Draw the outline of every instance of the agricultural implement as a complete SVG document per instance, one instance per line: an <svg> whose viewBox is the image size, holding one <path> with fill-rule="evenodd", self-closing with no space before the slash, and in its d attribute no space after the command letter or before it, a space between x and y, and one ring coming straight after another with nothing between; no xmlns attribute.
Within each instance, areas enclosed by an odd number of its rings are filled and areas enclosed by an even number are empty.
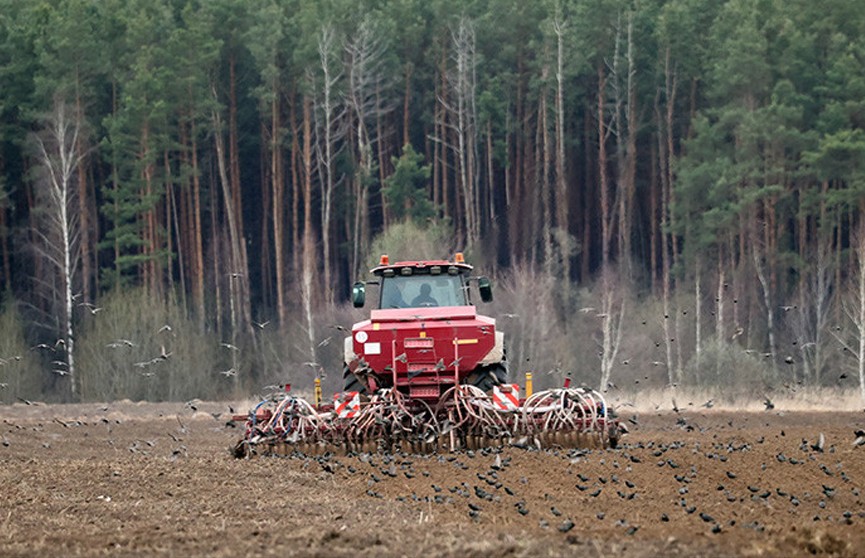
<svg viewBox="0 0 865 558"><path fill-rule="evenodd" d="M334 394L333 403L322 403L318 379L314 404L288 391L267 397L246 415L234 419L247 421L244 437L235 447L235 455L343 452L444 452L495 446L614 448L623 429L600 393L585 387L571 387L567 378L563 387L533 392L530 374L524 389L509 380L503 333L497 330L495 319L478 315L470 297L473 284L484 303L492 300L491 282L485 277L474 277L460 252L452 260L389 262L386 255L372 271L378 280L354 283L352 297L355 308L365 306L367 284L378 285L378 308L371 311L370 318L354 325L344 344L344 391Z"/></svg>

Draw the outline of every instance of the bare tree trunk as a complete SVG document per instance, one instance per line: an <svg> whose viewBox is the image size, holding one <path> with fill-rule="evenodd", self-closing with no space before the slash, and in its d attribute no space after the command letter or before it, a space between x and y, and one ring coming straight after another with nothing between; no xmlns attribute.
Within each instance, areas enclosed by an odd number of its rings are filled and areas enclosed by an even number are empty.
<svg viewBox="0 0 865 558"><path fill-rule="evenodd" d="M565 171L564 86L564 44L565 24L558 13L553 23L553 29L556 36L557 45L556 68L556 100L555 104L556 116L555 128L556 142L555 164L556 184L556 224L560 231L563 240L569 237L569 207L568 192ZM564 280L565 300L569 300L569 295L571 280L571 251L565 251L562 255L562 275Z"/></svg>
<svg viewBox="0 0 865 558"><path fill-rule="evenodd" d="M725 268L724 263L723 252L719 247L717 274L716 315L716 336L717 348L719 351L724 350L726 342L726 337L724 315L725 305L724 307L725 297ZM721 372L721 359L717 358L715 360L716 371L716 378L720 380Z"/></svg>
<svg viewBox="0 0 865 558"><path fill-rule="evenodd" d="M216 332L218 337L221 337L223 332L223 311L222 278L223 271L221 250L222 248L222 236L220 227L218 225L218 207L216 189L210 187L210 212L211 248L213 255L214 310L216 321Z"/></svg>
<svg viewBox="0 0 865 558"><path fill-rule="evenodd" d="M698 372L701 370L702 343L702 260L699 253L696 257L695 267L695 352L696 368Z"/></svg>
<svg viewBox="0 0 865 558"><path fill-rule="evenodd" d="M301 274L301 289L309 352L310 362L315 362L314 322L312 309L314 302L314 292L313 288L316 264L314 254L316 244L313 230L312 213L312 101L308 95L303 97L303 150L302 154L303 162L304 225L303 244L303 268Z"/></svg>
<svg viewBox="0 0 865 558"><path fill-rule="evenodd" d="M296 272L301 268L300 255L303 253L299 250L300 244L299 206L300 202L300 182L298 168L298 160L300 151L298 138L300 128L297 122L297 115L295 95L292 93L289 97L289 116L292 140L290 153L291 161L291 187L292 191L291 216L291 238L292 270Z"/></svg>
<svg viewBox="0 0 865 558"><path fill-rule="evenodd" d="M174 275L173 268L172 247L176 245L176 249L180 283L180 297L182 306L186 308L185 263L186 255L181 241L182 233L178 219L177 206L173 177L171 170L171 160L167 148L163 153L163 164L165 171L165 185L166 189L165 198L166 207L165 216L166 244L166 252L165 257L169 290L173 295L174 287Z"/></svg>
<svg viewBox="0 0 865 558"><path fill-rule="evenodd" d="M547 275L553 275L553 265L552 222L553 218L551 204L551 186L549 182L551 163L550 142L548 126L548 108L547 97L548 91L546 85L543 85L539 95L537 147L540 152L540 159L537 166L537 179L536 188L540 189L541 213L541 243L543 247L543 266ZM545 63L541 72L541 83L547 84L549 69Z"/></svg>
<svg viewBox="0 0 865 558"><path fill-rule="evenodd" d="M658 141L660 188L661 206L660 204L659 247L661 259L661 293L662 297L664 344L665 352L665 364L667 372L667 378L669 385L676 385L678 381L673 360L672 347L672 334L670 322L671 273L670 252L667 233L668 216L670 212L669 186L669 174L666 169L669 162L666 151L666 145L664 139L664 131L659 127L657 134Z"/></svg>
<svg viewBox="0 0 865 558"><path fill-rule="evenodd" d="M676 68L670 66L670 50L668 46L665 53L665 86L666 108L666 154L667 160L665 167L667 174L668 207L675 207L675 180L674 173L675 147L674 143L675 137L674 123L675 109L675 101L677 93L678 74ZM678 237L675 233L670 235L672 265L675 265L679 254ZM673 213L669 213L667 217L671 229L675 228L675 221Z"/></svg>
<svg viewBox="0 0 865 558"><path fill-rule="evenodd" d="M244 228L243 209L239 155L239 144L237 120L238 116L238 106L236 88L236 55L233 50L229 56L229 147L229 162L230 166L229 175L231 183L232 201L232 206L235 212L235 218L237 229L242 238Z"/></svg>
<svg viewBox="0 0 865 558"><path fill-rule="evenodd" d="M615 212L616 231L618 258L625 275L631 282L634 278L634 269L631 243L632 225L632 209L635 192L636 154L636 136L637 118L635 80L636 66L634 58L633 29L633 14L628 12L625 33L625 50L624 57L626 64L624 81L620 74L620 53L622 38L621 17L616 21L615 46L609 79L612 88L614 104L610 126L616 139L616 181L615 202L610 210Z"/></svg>
<svg viewBox="0 0 865 558"><path fill-rule="evenodd" d="M284 241L284 191L285 187L283 172L281 151L281 108L280 97L274 84L273 97L271 101L271 133L270 152L271 196L273 203L272 222L274 245L277 309L277 314L280 325L284 325L287 319L286 282L285 278L286 266L284 259L285 254Z"/></svg>
<svg viewBox="0 0 865 558"><path fill-rule="evenodd" d="M261 305L267 309L275 306L275 276L276 272L272 261L275 257L271 243L271 231L274 230L273 221L275 207L273 201L273 181L269 154L262 149L259 153L259 175L261 195L259 227L261 238L258 259L260 278ZM263 145L268 143L269 134L266 125L259 121L259 136ZM282 150L280 150L280 157L282 166ZM284 192L284 181L281 185Z"/></svg>
<svg viewBox="0 0 865 558"><path fill-rule="evenodd" d="M411 62L406 62L405 67L405 79L403 113L402 140L402 145L410 144L410 135L409 131L410 117L411 85L414 66Z"/></svg>
<svg viewBox="0 0 865 558"><path fill-rule="evenodd" d="M772 291L767 277L766 262L767 256L764 241L760 238L756 228L761 228L765 223L754 216L752 220L751 249L754 266L758 279L762 289L763 301L766 311L766 324L772 363L772 369L775 379L778 379L778 373L777 364L778 360L774 323L774 307L772 299ZM756 212L756 208L751 210Z"/></svg>
<svg viewBox="0 0 865 558"><path fill-rule="evenodd" d="M449 73L444 60L441 67L443 83L437 101L442 108L439 135L436 140L453 152L456 169L457 192L455 196L456 213L454 220L459 236L469 245L476 243L480 236L480 208L478 183L480 172L478 161L478 140L476 94L476 52L474 25L464 16L451 34L453 68ZM441 173L445 216L448 217L447 167L443 166ZM447 151L442 151L443 162L447 160ZM448 88L453 95L453 101L449 100Z"/></svg>
<svg viewBox="0 0 865 558"><path fill-rule="evenodd" d="M241 331L251 331L251 315L248 286L248 267L246 263L244 244L233 204L233 199L230 182L226 165L224 143L222 132L223 125L219 110L212 111L217 168L222 189L225 212L229 227L229 239L231 250L231 261L229 271L231 294L230 298L232 314L232 335L234 336ZM214 101L216 98L216 92L214 87L213 91Z"/></svg>
<svg viewBox="0 0 865 558"><path fill-rule="evenodd" d="M675 377L677 383L681 381L683 373L681 351L677 344L677 357L675 365L672 360L672 346L674 339L670 332L670 321L671 313L670 296L672 285L671 269L675 265L678 251L677 235L665 232L672 229L674 224L671 208L675 205L673 169L674 151L674 140L673 119L677 86L677 72L670 64L670 50L668 46L665 53L665 99L666 103L665 136L666 142L660 142L659 155L663 162L662 183L661 227L662 273L665 321L664 319L668 374L670 378ZM678 331L678 315L677 311L676 327Z"/></svg>
<svg viewBox="0 0 865 558"><path fill-rule="evenodd" d="M599 317L602 321L601 373L600 390L606 390L611 380L612 371L615 366L616 360L621 343L625 318L625 303L623 293L619 293L620 287L614 281L614 275L608 267L602 271L602 309Z"/></svg>
<svg viewBox="0 0 865 558"><path fill-rule="evenodd" d="M473 245L478 238L474 209L475 202L473 177L475 171L472 166L471 155L475 140L474 131L474 115L472 111L474 90L473 75L475 63L475 40L474 29L467 18L462 18L453 37L456 68L454 83L456 100L456 157L458 165L458 172L463 200L463 209L465 224L466 241L469 246Z"/></svg>
<svg viewBox="0 0 865 558"><path fill-rule="evenodd" d="M352 273L356 275L360 273L361 258L366 257L370 239L370 222L368 209L369 197L369 184L373 177L374 163L374 153L373 146L375 139L370 136L370 123L376 122L388 109L389 104L383 96L386 79L384 66L385 54L385 45L379 38L379 33L372 19L364 19L347 45L348 83L347 102L353 114L355 131L357 170L354 177L355 194L354 198L355 206L352 256L353 266Z"/></svg>
<svg viewBox="0 0 865 558"><path fill-rule="evenodd" d="M331 224L333 199L337 182L334 176L334 158L337 154L336 143L344 136L342 128L334 129L335 126L340 126L339 121L342 115L338 114L333 89L341 78L341 73L333 74L332 61L334 49L335 34L332 27L324 26L319 37L318 48L323 78L322 87L323 97L320 110L323 114L323 122L319 133L323 135L323 151L318 147L321 152L319 159L322 193L322 247L324 263L324 284L332 285L331 273ZM325 301L332 304L334 289L325 289ZM405 117L407 118L407 106Z"/></svg>
<svg viewBox="0 0 865 558"><path fill-rule="evenodd" d="M313 255L316 242L314 235L312 216L312 184L313 180L312 169L312 102L309 96L304 96L303 103L303 174L304 238L303 242L304 258L304 269L303 273L304 281L311 280L314 274L315 259ZM308 296L312 296L311 290Z"/></svg>
<svg viewBox="0 0 865 558"><path fill-rule="evenodd" d="M858 237L855 242L856 256L859 264L858 277L858 318L856 323L858 331L858 349L857 368L860 390L860 395L864 406L865 404L865 225L859 225Z"/></svg>
<svg viewBox="0 0 865 558"><path fill-rule="evenodd" d="M649 221L650 269L650 277L651 291L654 295L658 294L657 282L659 269L659 243L664 234L659 229L660 222L659 207L659 202L662 195L659 186L660 158L659 147L653 140L651 143L649 160L653 163L650 173L649 198L650 202ZM661 130L660 101L660 94L656 93L654 101L654 118L657 129Z"/></svg>
<svg viewBox="0 0 865 558"><path fill-rule="evenodd" d="M603 63L599 62L597 68L598 83L597 88L597 118L598 164L601 212L601 254L602 268L606 269L610 261L611 221L609 190L609 184L607 172L607 157L606 142L610 132L606 122L606 88L607 78Z"/></svg>
<svg viewBox="0 0 865 558"><path fill-rule="evenodd" d="M633 12L629 12L627 26L627 52L626 103L625 110L626 126L627 132L624 144L625 148L622 181L622 210L620 218L620 227L622 231L622 255L624 259L625 269L630 281L634 281L634 268L631 241L635 187L637 152L637 99L635 78L636 70L633 35Z"/></svg>
<svg viewBox="0 0 865 558"><path fill-rule="evenodd" d="M445 108L449 100L449 92L450 88L447 76L447 48L443 45L442 52L442 58L440 62L441 84L440 89L441 102L437 103L437 107L440 107L439 111L440 119L438 123L441 141L440 142L440 200L443 210L443 216L446 220L451 217L451 212L449 190L449 179L450 175L448 151L446 147L448 140L448 131L450 128L448 112Z"/></svg>
<svg viewBox="0 0 865 558"><path fill-rule="evenodd" d="M792 315L794 332L798 341L803 370L803 381L819 384L824 365L828 326L832 309L834 272L831 259L832 241L831 234L819 230L813 242L816 246L814 255L804 254L804 259L815 258L814 265L810 266L810 271L801 278L797 303L794 308L784 307L788 314Z"/></svg>
<svg viewBox="0 0 865 558"><path fill-rule="evenodd" d="M591 196L594 190L587 187L582 189L583 193L583 224L581 237L583 246L580 270L581 277L586 278L589 276L592 250L592 232L594 229L594 224L592 220L594 213L594 200ZM584 119L583 144L584 146L584 167L586 170L586 185L591 184L591 169L593 168L591 155L592 122L588 115L589 107L587 107L587 113Z"/></svg>
<svg viewBox="0 0 865 558"><path fill-rule="evenodd" d="M859 384L860 394L863 405L865 405L865 221L860 221L855 232L851 236L851 247L854 252L857 267L855 275L855 282L842 303L844 313L855 329L855 336L852 340L850 336L841 331L832 330L831 333L842 346L846 352L855 358L855 368Z"/></svg>
<svg viewBox="0 0 865 558"><path fill-rule="evenodd" d="M203 325L206 319L205 293L204 282L205 270L203 252L203 227L201 217L202 213L201 200L201 187L197 148L196 129L193 122L191 130L191 151L193 191L194 233L194 254L196 274L195 279L195 296L198 313L199 324Z"/></svg>
<svg viewBox="0 0 865 558"><path fill-rule="evenodd" d="M78 210L80 222L81 241L80 245L82 270L81 269L83 303L90 301L93 294L91 281L93 274L91 256L91 244L90 207L88 201L88 183L86 171L84 164L86 150L83 137L78 136L76 148L78 152L79 163L77 171L78 185ZM80 95L76 95L76 120L83 123L84 111ZM80 90L76 86L76 91Z"/></svg>
<svg viewBox="0 0 865 558"><path fill-rule="evenodd" d="M79 254L80 222L77 217L75 189L72 181L84 155L79 148L79 137L82 123L79 119L81 115L77 114L70 118L65 103L58 99L55 103L53 114L46 120L46 128L42 134L34 136L44 176L43 180L45 196L47 227L37 232L44 242L44 256L54 267L60 277L61 285L58 295L62 305L62 331L59 344L65 348L65 363L54 370L57 374L68 376L70 393L73 399L77 398L78 390L75 363L75 332L73 320L74 301L73 284L76 277Z"/></svg>

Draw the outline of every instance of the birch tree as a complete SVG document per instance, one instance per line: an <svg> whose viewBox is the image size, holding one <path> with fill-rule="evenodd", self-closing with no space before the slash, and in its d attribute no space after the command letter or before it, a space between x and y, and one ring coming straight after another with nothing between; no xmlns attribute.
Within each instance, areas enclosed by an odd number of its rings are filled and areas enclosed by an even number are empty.
<svg viewBox="0 0 865 558"><path fill-rule="evenodd" d="M317 42L321 74L321 94L316 96L316 133L319 139L316 143L317 161L317 168L322 191L321 220L324 284L328 285L332 284L331 257L331 248L333 208L335 191L344 178L335 176L334 161L342 149L341 141L345 134L345 107L339 102L337 88L344 76L334 59L338 49L337 38L333 26L327 25L322 27ZM332 304L334 289L325 289L326 301Z"/></svg>
<svg viewBox="0 0 865 558"><path fill-rule="evenodd" d="M617 284L616 277L612 270L608 268L602 273L601 312L596 316L601 320L602 334L599 353L601 361L600 389L605 391L611 380L617 357L621 344L626 313L624 296Z"/></svg>
<svg viewBox="0 0 865 558"><path fill-rule="evenodd" d="M351 271L354 276L359 275L368 246L370 233L368 205L370 184L374 179L375 161L373 150L372 124L389 109L381 93L389 87L385 64L388 45L372 17L365 17L346 45L348 84L347 102L351 111L357 164L353 184L354 211L352 232Z"/></svg>
<svg viewBox="0 0 865 558"><path fill-rule="evenodd" d="M847 353L854 357L854 365L858 378L860 395L864 406L865 404L865 222L860 222L852 242L852 247L855 254L856 271L847 298L842 303L844 312L854 328L854 335L845 335L841 332L833 330L833 334L843 347Z"/></svg>
<svg viewBox="0 0 865 558"><path fill-rule="evenodd" d="M54 287L54 295L60 306L60 335L54 349L63 348L64 360L55 361L54 372L68 378L70 393L73 399L77 397L78 390L75 372L75 332L73 318L74 302L73 285L77 276L80 251L80 222L78 218L75 175L85 154L78 149L82 126L79 115L71 114L64 101L55 98L53 113L45 119L43 131L34 137L40 174L36 187L40 195L43 221L37 232L42 245L38 247L39 254L49 263L59 280L59 286Z"/></svg>
<svg viewBox="0 0 865 558"><path fill-rule="evenodd" d="M473 22L463 15L451 35L451 61L452 65L448 71L449 96L440 95L438 101L448 115L446 122L452 139L448 141L444 138L436 138L453 152L456 165L455 172L462 197L462 204L464 241L470 246L480 238L479 211L478 200L476 195L478 174L477 135L477 115L476 96L477 84L476 67L477 63L475 30Z"/></svg>

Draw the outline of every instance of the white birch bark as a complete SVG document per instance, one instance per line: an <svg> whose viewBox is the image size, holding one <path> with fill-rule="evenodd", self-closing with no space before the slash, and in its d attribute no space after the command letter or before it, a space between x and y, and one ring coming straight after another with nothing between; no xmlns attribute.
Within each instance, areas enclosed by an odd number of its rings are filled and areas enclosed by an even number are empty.
<svg viewBox="0 0 865 558"><path fill-rule="evenodd" d="M77 272L80 227L74 207L75 199L75 187L73 180L77 167L85 155L77 149L81 126L80 118L76 115L70 115L64 102L56 99L52 115L46 119L46 128L35 139L44 180L39 183L44 186L47 221L47 227L39 235L45 243L43 255L56 269L61 279L60 298L63 308L61 335L56 344L65 348L65 365L54 371L68 377L71 396L76 399L78 393L75 363L75 345L73 281Z"/></svg>

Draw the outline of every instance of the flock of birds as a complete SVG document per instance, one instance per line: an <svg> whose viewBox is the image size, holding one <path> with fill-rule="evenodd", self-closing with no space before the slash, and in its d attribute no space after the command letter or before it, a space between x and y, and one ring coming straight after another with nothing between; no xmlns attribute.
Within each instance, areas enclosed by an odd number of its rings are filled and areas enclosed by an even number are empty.
<svg viewBox="0 0 865 558"><path fill-rule="evenodd" d="M707 532L717 535L740 527L762 533L767 524L753 510L774 508L790 516L852 525L865 517L865 512L847 504L860 498L861 480L841 464L841 454L865 446L865 430L854 427L852 440L828 439L821 431L809 439L795 440L782 430L775 436L778 441L761 465L754 466L755 448L769 442L762 436L754 440L718 434L725 428L722 423L705 429L697 425L698 414L683 408L673 398L670 408L654 420L662 431L681 431L683 435L662 436L663 442L644 436L613 451L533 449L520 452L495 447L442 455L356 454L349 456L291 454L288 459L304 469L317 465L324 474L346 479L353 490L375 500L394 501L444 516L457 512L475 522L496 521L509 516L518 524L536 525L538 529L568 533L589 521L616 528L629 537L650 524L677 524L689 517L690 525L704 525ZM183 438L190 428L178 415L179 435L169 431L171 460L189 456L189 447ZM133 440L126 449L133 455L145 455L155 450L160 440ZM195 398L182 404L187 413L199 413L205 404ZM539 472L535 455L543 455L549 468ZM570 478L572 482L550 487L548 479ZM711 398L695 408L711 409L715 404ZM8 447L11 442L4 434L1 445ZM636 415L626 420L639 427ZM212 413L214 419L223 420L223 413ZM684 435L696 431L700 437ZM732 430L734 418L726 424Z"/></svg>
<svg viewBox="0 0 865 558"><path fill-rule="evenodd" d="M158 339L159 351L155 356L130 363L143 377L153 377L156 373L153 367L169 360L174 353L166 348L166 341L159 336L173 335L174 328L169 324L164 324L155 331ZM65 376L70 373L68 360L64 360L63 354L66 348L66 340L60 337L53 344L45 343L39 343L30 347L29 352L35 354L41 353L50 356L51 372L58 376ZM113 350L128 350L136 348L140 344L126 338L118 338L106 343L105 348ZM0 357L0 369L15 362L19 362L25 359L25 355L15 354L7 357ZM219 346L234 353L232 360L236 362L236 357L240 350L237 346L227 342L221 342ZM90 303L81 303L77 306L86 308L92 316L102 311L103 307L98 307ZM216 371L221 375L227 377L237 376L237 366L233 366L228 369ZM252 322L258 329L262 330L270 324L268 320L261 322ZM0 389L8 388L8 382L0 382ZM153 346L152 340L146 344Z"/></svg>
<svg viewBox="0 0 865 558"><path fill-rule="evenodd" d="M824 463L824 458L839 451L821 432L815 439L785 445L790 449L775 454L776 467L814 467L811 478L822 479L812 486L802 481L807 477L796 471L788 484L775 479L765 463L757 467L741 462L754 452L754 445L766 443L764 436L752 443L723 440L718 434L700 441L680 440L665 443L650 441L626 444L613 453L580 449L564 450L529 450L548 454L552 459L542 476L556 469L574 475L573 484L550 488L544 480L524 476L538 464L531 459L513 474L508 470L521 456L498 447L446 455L358 454L344 458L329 454L317 456L294 454L289 458L303 461L303 469L316 462L325 473L359 479L368 497L419 505L421 510L438 505L451 509L463 509L469 518L479 522L487 513L506 514L510 508L517 518L535 518L539 527L567 533L590 514L602 522L613 508L620 517L614 523L628 535L636 534L642 521L652 521L640 509L649 497L661 510L653 520L662 523L677 521L675 513L697 517L713 535L735 527L737 519L753 521L739 526L761 531L765 528L757 514L737 512L735 506L742 504L752 511L755 503L775 508L784 506L814 514L814 521L826 520L852 524L854 517L865 518L865 512L843 508L852 501L841 499L842 492L850 492L857 502L860 496L859 479L851 479L838 461L833 468ZM865 445L865 430L855 429L854 447ZM695 429L688 420L679 417L675 426L691 433ZM675 484L659 481L669 475ZM702 458L709 460L713 465L699 465ZM595 500L604 500L606 505L594 506ZM721 501L733 506L726 512ZM557 466L555 458L565 461ZM628 513L637 511L629 520Z"/></svg>

